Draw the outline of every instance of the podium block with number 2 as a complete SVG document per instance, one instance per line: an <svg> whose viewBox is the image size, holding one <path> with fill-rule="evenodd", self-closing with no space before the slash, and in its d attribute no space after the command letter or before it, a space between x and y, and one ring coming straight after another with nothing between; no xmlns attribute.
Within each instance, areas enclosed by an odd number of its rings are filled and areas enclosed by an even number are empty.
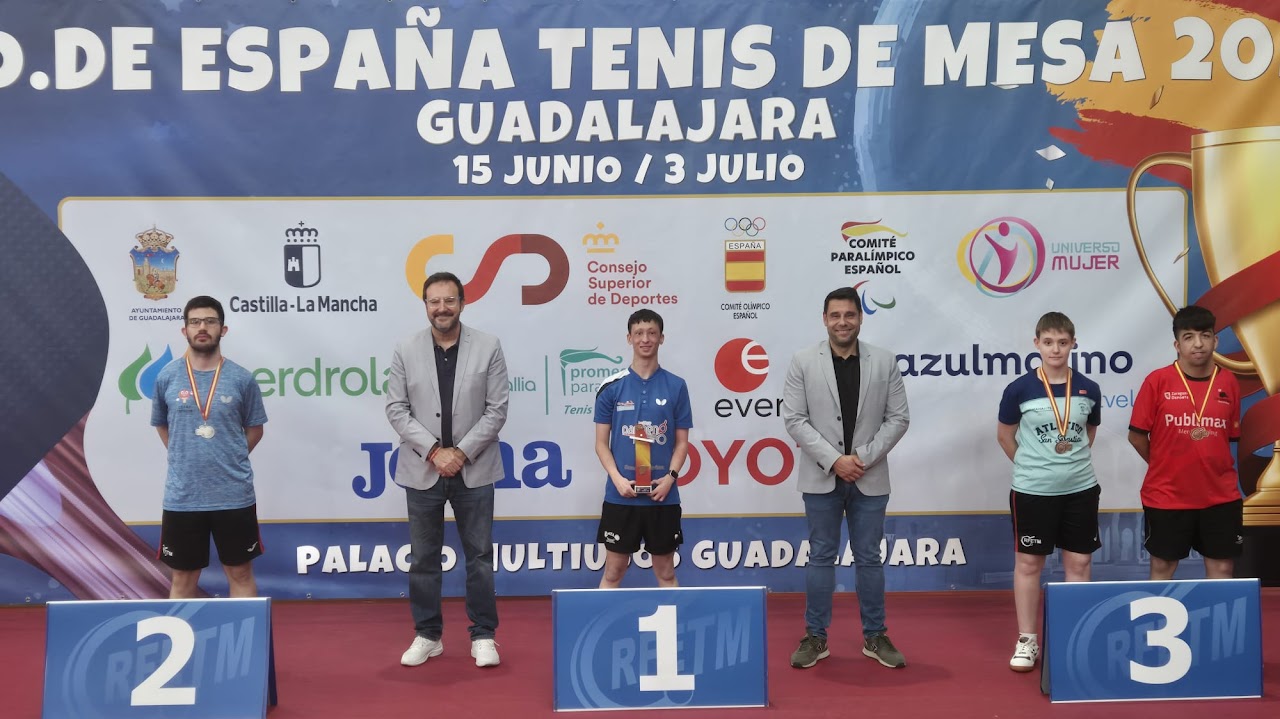
<svg viewBox="0 0 1280 719"><path fill-rule="evenodd" d="M555 710L760 706L767 705L765 587L717 588L562 590L553 592Z"/></svg>
<svg viewBox="0 0 1280 719"><path fill-rule="evenodd" d="M240 599L49 602L48 610L43 719L208 719L227 717L265 717L268 702L274 703L270 608L270 598Z"/></svg>
<svg viewBox="0 0 1280 719"><path fill-rule="evenodd" d="M1260 583L1256 578L1188 581L1049 583L1045 595L1045 653L1042 671L1051 701L1106 701L1261 697L1262 677Z"/></svg>

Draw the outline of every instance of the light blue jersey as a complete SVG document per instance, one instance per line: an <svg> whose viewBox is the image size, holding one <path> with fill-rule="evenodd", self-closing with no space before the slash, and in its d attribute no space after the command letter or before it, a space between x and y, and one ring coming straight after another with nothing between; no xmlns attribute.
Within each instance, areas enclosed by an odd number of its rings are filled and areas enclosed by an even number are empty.
<svg viewBox="0 0 1280 719"><path fill-rule="evenodd" d="M1036 370L1014 380L1005 390L999 408L999 422L1008 425L1017 425L1017 449L1015 453L1012 488L1021 493L1046 496L1071 494L1095 486L1097 481L1091 462L1091 455L1086 425L1096 426L1100 424L1101 395L1099 385L1076 371L1072 373L1071 397L1064 401L1066 384L1050 384L1060 415L1064 412L1067 400L1071 404L1066 440L1072 444L1070 451L1060 454L1054 450L1060 436L1053 408Z"/></svg>
<svg viewBox="0 0 1280 719"><path fill-rule="evenodd" d="M213 511L245 508L256 503L245 428L263 425L267 419L260 388L246 369L228 360L224 362L209 412L208 426L213 428L213 436L207 439L196 434L204 423L192 392L184 358L166 366L156 378L151 425L169 427L168 468L162 509L173 511ZM201 402L206 402L215 371L196 371L194 374Z"/></svg>

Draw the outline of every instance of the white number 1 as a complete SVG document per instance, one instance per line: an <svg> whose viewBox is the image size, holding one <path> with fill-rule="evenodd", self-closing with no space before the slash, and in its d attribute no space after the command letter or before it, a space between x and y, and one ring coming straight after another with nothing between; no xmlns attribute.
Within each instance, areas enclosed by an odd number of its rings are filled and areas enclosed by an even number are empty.
<svg viewBox="0 0 1280 719"><path fill-rule="evenodd" d="M653 614L638 618L638 627L640 632L654 632L656 641L656 675L640 675L640 691L692 691L695 687L695 674L678 674L678 663L676 634L677 620L677 607L673 605L659 605Z"/></svg>
<svg viewBox="0 0 1280 719"><path fill-rule="evenodd" d="M192 655L195 645L195 637L191 625L183 619L171 616L158 616L141 620L137 626L137 641L158 634L164 634L172 640L172 646L168 655L156 670L131 692L131 706L165 706L194 705L196 701L196 687L164 687L184 666Z"/></svg>
<svg viewBox="0 0 1280 719"><path fill-rule="evenodd" d="M1163 647L1170 652L1169 662L1157 667L1148 666L1131 660L1129 664L1132 681L1148 684L1168 684L1178 681L1189 671L1192 661L1191 647L1179 637L1188 624L1188 614L1185 606L1179 601L1170 597L1154 596L1139 599L1130 603L1130 619L1134 620L1150 614L1157 614L1166 618L1165 628L1147 631L1147 645L1153 647Z"/></svg>

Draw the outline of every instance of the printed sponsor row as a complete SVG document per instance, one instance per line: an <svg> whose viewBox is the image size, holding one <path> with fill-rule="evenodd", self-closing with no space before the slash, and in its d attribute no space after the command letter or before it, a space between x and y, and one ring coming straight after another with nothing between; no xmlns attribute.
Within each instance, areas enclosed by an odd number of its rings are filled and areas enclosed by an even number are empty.
<svg viewBox="0 0 1280 719"><path fill-rule="evenodd" d="M584 277L587 305L631 307L677 305L682 300L672 282L654 270L671 261L668 253L650 249L637 240L629 243L600 221L573 246L539 233L512 233L490 242L470 279L464 281L468 304L483 300L507 260L524 255L538 257L547 267L546 280L520 288L523 306L551 303L565 291L575 270ZM1031 286L1044 272L1109 271L1120 269L1120 242L1108 241L1087 242L1047 240L1031 219L999 215L960 236L955 259L958 275L984 295L994 298L1009 297ZM324 236L322 229L301 221L278 230L279 253L263 251L251 260L278 266L280 281L272 286L228 286L227 308L232 314L373 313L389 299L371 294L330 294L322 286L332 274L352 273L352 268L325 262L325 244L362 242L365 238ZM851 220L832 230L830 241L816 240L809 245L814 262L827 262L853 286L859 288L868 314L893 309L899 300L873 282L877 276L907 274L922 247L950 246L950 242L917 242L906 232L881 221ZM723 291L763 296L759 300L722 301L718 309L732 320L756 320L765 317L776 303L768 300L768 222L762 216L724 218L722 225L704 231L723 247ZM144 302L127 309L130 321L173 320L180 316L185 295L178 290L181 279L178 238L156 226L138 233L131 251L132 284ZM418 296L433 258L454 254L453 234L432 234L418 241L405 255L406 290ZM187 249L188 262L207 259L189 255L207 252L207 248Z"/></svg>

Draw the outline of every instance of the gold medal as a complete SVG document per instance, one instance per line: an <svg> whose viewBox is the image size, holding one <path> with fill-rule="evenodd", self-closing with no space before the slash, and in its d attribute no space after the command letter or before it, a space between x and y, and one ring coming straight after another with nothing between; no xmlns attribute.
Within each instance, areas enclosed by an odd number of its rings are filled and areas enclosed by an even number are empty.
<svg viewBox="0 0 1280 719"><path fill-rule="evenodd" d="M184 357L191 390L197 407L201 415L202 423L196 430L195 434L204 439L212 439L216 433L215 428L208 423L209 416L224 360L220 357L206 400L202 405L194 374L188 354Z"/></svg>
<svg viewBox="0 0 1280 719"><path fill-rule="evenodd" d="M1064 398L1064 412L1060 412L1050 384L1042 368L1037 368L1037 374L1041 380L1053 411L1058 432L1058 439L1054 449L1057 454L1066 454L1072 450L1073 445L1066 437L1068 429L1071 405L1072 370L1068 369Z"/></svg>
<svg viewBox="0 0 1280 719"><path fill-rule="evenodd" d="M1203 413L1207 405L1207 401L1212 392L1213 387L1219 368L1216 364L1208 383L1208 387L1204 396L1197 408L1191 387L1179 365L1175 360L1174 365L1187 392L1197 425L1188 434L1193 441L1201 441L1210 436L1210 432L1204 425Z"/></svg>

